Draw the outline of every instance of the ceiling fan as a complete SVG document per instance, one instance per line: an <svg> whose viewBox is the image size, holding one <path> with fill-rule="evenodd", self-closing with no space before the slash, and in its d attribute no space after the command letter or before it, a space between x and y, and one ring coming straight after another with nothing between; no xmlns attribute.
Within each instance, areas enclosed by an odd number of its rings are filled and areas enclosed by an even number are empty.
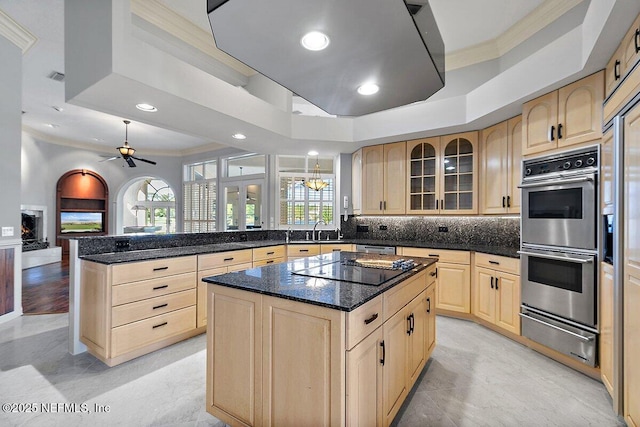
<svg viewBox="0 0 640 427"><path fill-rule="evenodd" d="M125 160L129 167L137 167L133 159L155 165L158 164L154 161L134 156L136 150L129 146L128 139L128 126L131 122L128 120L123 120L125 127L125 138L124 145L116 148L121 157ZM113 156L102 161L107 161L117 159L119 156Z"/></svg>

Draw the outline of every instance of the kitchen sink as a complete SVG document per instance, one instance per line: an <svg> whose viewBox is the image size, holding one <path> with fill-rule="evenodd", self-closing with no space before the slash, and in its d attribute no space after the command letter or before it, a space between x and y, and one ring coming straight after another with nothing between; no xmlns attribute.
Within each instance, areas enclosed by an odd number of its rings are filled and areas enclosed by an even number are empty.
<svg viewBox="0 0 640 427"><path fill-rule="evenodd" d="M289 244L338 244L342 243L347 244L344 240L315 240L317 241L309 240L293 240L288 243Z"/></svg>

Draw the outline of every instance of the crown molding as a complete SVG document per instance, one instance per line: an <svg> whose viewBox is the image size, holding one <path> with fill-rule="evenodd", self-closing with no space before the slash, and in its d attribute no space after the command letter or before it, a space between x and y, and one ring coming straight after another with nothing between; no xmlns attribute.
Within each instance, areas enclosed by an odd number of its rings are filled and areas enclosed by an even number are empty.
<svg viewBox="0 0 640 427"><path fill-rule="evenodd" d="M445 60L446 70L454 70L498 58L507 53L584 1L585 0L569 0L563 1L547 0L496 38L462 49L447 54Z"/></svg>
<svg viewBox="0 0 640 427"><path fill-rule="evenodd" d="M131 0L131 12L144 20L161 29L169 34L201 51L245 76L249 77L256 74L255 70L223 52L216 47L212 34L204 30L168 7L156 0Z"/></svg>
<svg viewBox="0 0 640 427"><path fill-rule="evenodd" d="M38 38L32 33L24 27L19 24L1 9L0 10L0 34L13 43L22 50L23 55L37 42Z"/></svg>
<svg viewBox="0 0 640 427"><path fill-rule="evenodd" d="M22 125L22 131L44 142L83 150L88 151L92 151L100 153L117 155L115 147L93 144L52 135L40 131L28 126ZM191 154L198 154L222 148L224 146L214 142L191 149L183 150L144 150L145 155L154 156L179 157Z"/></svg>

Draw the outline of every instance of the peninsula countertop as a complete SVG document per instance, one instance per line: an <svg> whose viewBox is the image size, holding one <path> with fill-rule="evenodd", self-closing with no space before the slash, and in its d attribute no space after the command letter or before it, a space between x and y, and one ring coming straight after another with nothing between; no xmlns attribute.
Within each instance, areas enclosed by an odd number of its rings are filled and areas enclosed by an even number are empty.
<svg viewBox="0 0 640 427"><path fill-rule="evenodd" d="M364 260L394 260L402 257L398 255L379 255L350 252L336 252L328 254L309 257L283 263L203 278L205 282L209 283L292 300L349 312L437 262L436 258L425 258L411 257L418 265L377 286L360 284L324 278L297 275L292 273L297 271L334 263L339 268L349 268L345 266L341 267L343 261Z"/></svg>
<svg viewBox="0 0 640 427"><path fill-rule="evenodd" d="M128 250L80 256L81 259L108 265L131 262L212 253L283 245L310 244L334 244L339 243L352 244L382 245L387 246L455 250L473 251L519 259L518 248L489 245L473 245L449 243L444 244L424 241L385 241L354 239L346 239L338 241L333 240L329 241L318 240L314 241L294 241L287 243L281 240L261 240L200 245L170 247L154 249L136 250Z"/></svg>

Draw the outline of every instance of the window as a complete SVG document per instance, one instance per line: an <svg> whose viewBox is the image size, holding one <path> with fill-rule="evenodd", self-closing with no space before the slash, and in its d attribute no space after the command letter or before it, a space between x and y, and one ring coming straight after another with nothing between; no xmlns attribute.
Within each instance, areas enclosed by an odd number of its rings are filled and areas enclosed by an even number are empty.
<svg viewBox="0 0 640 427"><path fill-rule="evenodd" d="M334 163L332 158L320 159L306 157L278 156L279 208L279 223L280 227L309 228L321 219L328 226L334 226L335 184ZM317 160L322 180L329 184L321 191L315 191L305 186L305 181L311 177Z"/></svg>
<svg viewBox="0 0 640 427"><path fill-rule="evenodd" d="M165 181L153 178L146 178L139 181L133 182L125 192L123 198L123 205L127 207L123 213L123 233L175 233L175 199L174 192Z"/></svg>
<svg viewBox="0 0 640 427"><path fill-rule="evenodd" d="M217 208L217 161L213 160L207 162L185 165L184 188L184 199L183 226L184 232L211 232L217 230L216 218Z"/></svg>

